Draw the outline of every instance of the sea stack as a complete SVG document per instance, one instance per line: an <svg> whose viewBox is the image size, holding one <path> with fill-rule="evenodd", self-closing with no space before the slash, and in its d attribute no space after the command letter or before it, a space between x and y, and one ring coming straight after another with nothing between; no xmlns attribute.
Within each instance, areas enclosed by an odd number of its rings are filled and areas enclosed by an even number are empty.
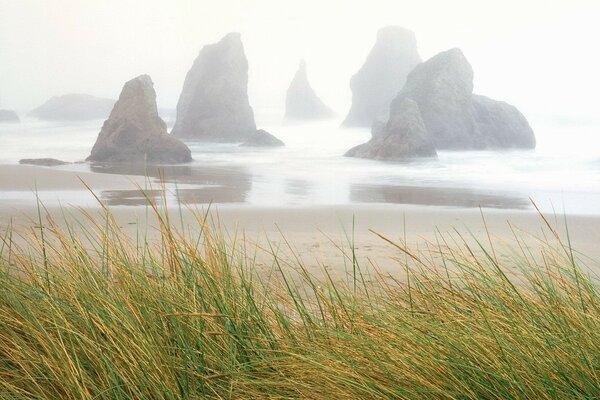
<svg viewBox="0 0 600 400"><path fill-rule="evenodd" d="M394 113L401 112L403 99L409 98L416 102L428 132L437 149L473 150L480 149L534 148L536 143L534 133L524 116L513 106L481 96L473 95L473 69L460 49L455 48L441 53L419 65L408 76L405 86L390 106L390 118Z"/></svg>
<svg viewBox="0 0 600 400"><path fill-rule="evenodd" d="M302 60L296 73L287 91L286 100L286 105L285 120L315 120L331 118L336 114L327 106L322 101L315 92L308 81L306 63Z"/></svg>
<svg viewBox="0 0 600 400"><path fill-rule="evenodd" d="M374 134L372 138L369 142L355 147L348 151L344 156L370 159L400 161L420 157L424 157L437 158L437 153L433 144L428 134L417 105L415 102L409 99L404 99L395 114L390 117L385 126Z"/></svg>
<svg viewBox="0 0 600 400"><path fill-rule="evenodd" d="M113 99L100 98L85 94L66 94L68 95L56 96L51 98L42 105L31 111L28 115L39 119L53 121L81 121L107 118L115 102Z"/></svg>
<svg viewBox="0 0 600 400"><path fill-rule="evenodd" d="M19 123L20 119L16 112L12 110L0 110L0 123Z"/></svg>
<svg viewBox="0 0 600 400"><path fill-rule="evenodd" d="M182 92L178 101L176 122L172 130L172 135L187 140L217 142L243 142L256 132L256 127L253 111L250 105L247 92L248 80L248 64L239 33L229 33L218 43L205 46L200 52L186 76Z"/></svg>
<svg viewBox="0 0 600 400"><path fill-rule="evenodd" d="M376 123L372 128L373 138L367 143L350 150L346 156L380 159L401 159L413 157L429 157L432 149L437 150L530 149L535 147L536 141L534 133L525 117L512 105L473 94L473 69L460 49L451 49L435 56L415 68L409 75L404 87L390 105L389 118L385 124Z"/></svg>
<svg viewBox="0 0 600 400"><path fill-rule="evenodd" d="M190 150L184 143L168 134L166 125L158 114L156 102L156 95L151 78L147 75L141 75L127 82L124 86L119 98L103 126L95 144L87 161L102 162L138 162L145 161L151 163L180 163L192 161Z"/></svg>
<svg viewBox="0 0 600 400"><path fill-rule="evenodd" d="M375 44L362 67L352 78L350 82L352 93L352 104L349 112L342 125L348 127L370 127L376 118L387 118L388 107L405 83L407 76L421 60L417 48L415 35L412 31L396 26L389 26L379 30Z"/></svg>

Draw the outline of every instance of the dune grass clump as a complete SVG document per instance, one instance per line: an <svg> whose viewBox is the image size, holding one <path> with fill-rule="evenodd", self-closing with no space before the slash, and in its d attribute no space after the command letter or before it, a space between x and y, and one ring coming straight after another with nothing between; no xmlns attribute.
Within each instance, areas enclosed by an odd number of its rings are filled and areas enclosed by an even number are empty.
<svg viewBox="0 0 600 400"><path fill-rule="evenodd" d="M161 239L154 241L125 234L108 213L99 219L90 217L85 225L58 224L51 218L20 237L9 227L0 244L0 399L256 399L260 398L319 399L600 399L600 294L597 280L582 268L570 248L557 238L534 249L517 240L513 254L498 254L492 245L438 242L419 252L385 238L398 249L398 274L384 274L360 264L352 251L348 255L350 276L332 276L325 267L317 277L295 257L281 257L273 250L259 267L255 262L257 249L242 241L225 240L199 217L197 234L178 232L165 214L157 213Z"/></svg>

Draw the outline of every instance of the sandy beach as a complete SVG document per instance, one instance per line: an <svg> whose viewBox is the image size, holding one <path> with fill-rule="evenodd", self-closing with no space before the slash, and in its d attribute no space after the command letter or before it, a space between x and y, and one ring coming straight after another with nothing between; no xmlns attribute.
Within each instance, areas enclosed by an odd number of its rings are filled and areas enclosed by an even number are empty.
<svg viewBox="0 0 600 400"><path fill-rule="evenodd" d="M493 209L480 209L476 207L458 207L391 204L354 204L322 206L254 206L235 204L187 204L170 210L173 225L190 234L197 233L206 214L209 224L219 228L231 238L244 238L257 247L259 258L273 249L290 257L293 250L309 264L326 264L342 268L348 261L343 254L350 251L353 241L359 260L392 270L395 266L394 258L403 255L378 235L382 235L393 241L405 241L413 248L425 248L443 237L458 243L464 240L476 249L476 240L488 245L488 233L501 254L504 246L514 248L516 243L515 236L525 240L532 248L539 244L538 238L551 235L545 221L535 210ZM83 211L102 216L102 209L82 182L83 180L95 194L108 189L116 193L122 191L142 196L135 185L144 186L144 177L97 173L85 173L33 166L0 166L0 193L32 191L36 186L40 195L67 190L86 200L81 203L44 204L47 213L61 223L83 218ZM563 239L567 241L567 228L572 245L596 270L600 254L596 239L600 234L600 216L570 215L550 214L545 217ZM146 206L136 205L128 206L118 205L109 207L120 226L133 237L141 232L151 237L156 235L157 220ZM11 200L10 196L0 201L0 226L4 229L10 223L21 231L37 224L37 203L32 200Z"/></svg>

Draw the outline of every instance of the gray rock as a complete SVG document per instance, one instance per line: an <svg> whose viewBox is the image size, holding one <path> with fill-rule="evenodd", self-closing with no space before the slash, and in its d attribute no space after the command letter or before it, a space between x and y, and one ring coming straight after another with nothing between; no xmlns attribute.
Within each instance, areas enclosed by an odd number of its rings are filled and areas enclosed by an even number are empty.
<svg viewBox="0 0 600 400"><path fill-rule="evenodd" d="M285 119L290 120L308 120L325 119L333 117L335 114L329 107L325 105L312 88L307 78L306 63L301 61L298 69L287 91Z"/></svg>
<svg viewBox="0 0 600 400"><path fill-rule="evenodd" d="M523 148L535 148L536 144L536 139L533 131L527 120L521 112L515 107L507 103L490 99L484 96L478 95L474 95L472 104L475 121L480 134L484 136L486 147L492 149Z"/></svg>
<svg viewBox="0 0 600 400"><path fill-rule="evenodd" d="M262 130L258 130L252 135L244 142L239 146L250 147L278 147L285 146L284 142L277 138L271 134L261 129Z"/></svg>
<svg viewBox="0 0 600 400"><path fill-rule="evenodd" d="M188 162L192 160L190 150L184 143L168 134L166 125L157 113L156 96L151 78L147 75L142 75L127 82L124 86L119 98L110 114L109 119L105 121L101 131L87 161L104 162L135 162L146 161L150 163L177 163Z"/></svg>
<svg viewBox="0 0 600 400"><path fill-rule="evenodd" d="M45 166L49 167L70 164L69 162L64 161L52 158L36 158L34 159L23 159L19 160L19 164L28 165Z"/></svg>
<svg viewBox="0 0 600 400"><path fill-rule="evenodd" d="M113 99L100 98L85 94L68 94L66 95L53 97L47 101L42 105L31 111L28 115L42 120L61 121L81 121L107 118L115 102Z"/></svg>
<svg viewBox="0 0 600 400"><path fill-rule="evenodd" d="M239 33L229 33L218 43L205 46L196 59L186 77L181 95L177 107L177 119L172 131L173 135L180 138L191 140L219 142L242 142L257 131L253 111L249 104L247 91L248 79L248 64Z"/></svg>
<svg viewBox="0 0 600 400"><path fill-rule="evenodd" d="M351 107L347 116L342 125L347 127L354 126L370 126L377 117L387 114L390 103L396 96L405 83L407 76L421 60L417 48L415 36L412 31L397 26L392 26L381 29L378 33L376 42L362 67L351 79L350 86L353 94Z"/></svg>
<svg viewBox="0 0 600 400"><path fill-rule="evenodd" d="M474 122L470 111L471 109L473 86L473 70L461 51L456 48L437 55L419 65L409 74L406 84L400 93L390 106L390 116L394 114L405 98L410 98L417 103L426 127L438 149L459 148L474 148L476 142Z"/></svg>
<svg viewBox="0 0 600 400"><path fill-rule="evenodd" d="M473 96L473 69L460 49L451 49L435 56L415 68L409 75L404 87L390 106L390 118L396 113L401 112L405 99L411 99L416 102L430 137L437 149L453 149L458 150L516 148L535 148L535 138L533 132L523 116L515 107L479 96Z"/></svg>
<svg viewBox="0 0 600 400"><path fill-rule="evenodd" d="M437 157L437 153L433 144L430 139L420 114L419 108L415 102L409 99L404 99L398 106L396 112L389 119L385 126L378 131L369 142L355 147L348 151L344 156L382 160L394 160L398 161L421 157Z"/></svg>
<svg viewBox="0 0 600 400"><path fill-rule="evenodd" d="M16 112L12 110L0 110L0 123L6 122L7 123L19 123L20 119Z"/></svg>

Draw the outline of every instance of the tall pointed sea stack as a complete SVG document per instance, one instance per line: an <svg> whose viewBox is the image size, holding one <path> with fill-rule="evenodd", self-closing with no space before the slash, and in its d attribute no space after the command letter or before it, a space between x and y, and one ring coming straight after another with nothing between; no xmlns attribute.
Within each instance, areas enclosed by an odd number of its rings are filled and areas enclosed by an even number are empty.
<svg viewBox="0 0 600 400"><path fill-rule="evenodd" d="M248 80L248 64L239 33L229 33L218 43L205 46L198 55L186 77L181 95L177 107L177 119L172 131L174 136L184 139L191 140L219 142L242 142L257 131L253 111L250 106L247 92Z"/></svg>
<svg viewBox="0 0 600 400"><path fill-rule="evenodd" d="M329 107L325 105L312 88L308 80L306 66L306 62L302 60L296 73L288 89L286 99L286 106L285 119L290 120L313 120L330 118L334 116L334 112Z"/></svg>
<svg viewBox="0 0 600 400"><path fill-rule="evenodd" d="M147 75L142 75L129 81L125 84L119 98L108 118L105 122L90 155L86 160L100 162L133 162L146 161L152 163L179 163L191 161L191 153L189 149L184 143L168 134L164 121L159 117L156 102L156 95L151 78Z"/></svg>
<svg viewBox="0 0 600 400"><path fill-rule="evenodd" d="M407 76L421 60L417 48L415 35L412 31L396 26L383 28L378 32L376 42L362 67L351 79L350 86L353 94L351 108L342 125L349 127L354 126L361 126L370 127L376 118L386 118L389 105L404 85Z"/></svg>

